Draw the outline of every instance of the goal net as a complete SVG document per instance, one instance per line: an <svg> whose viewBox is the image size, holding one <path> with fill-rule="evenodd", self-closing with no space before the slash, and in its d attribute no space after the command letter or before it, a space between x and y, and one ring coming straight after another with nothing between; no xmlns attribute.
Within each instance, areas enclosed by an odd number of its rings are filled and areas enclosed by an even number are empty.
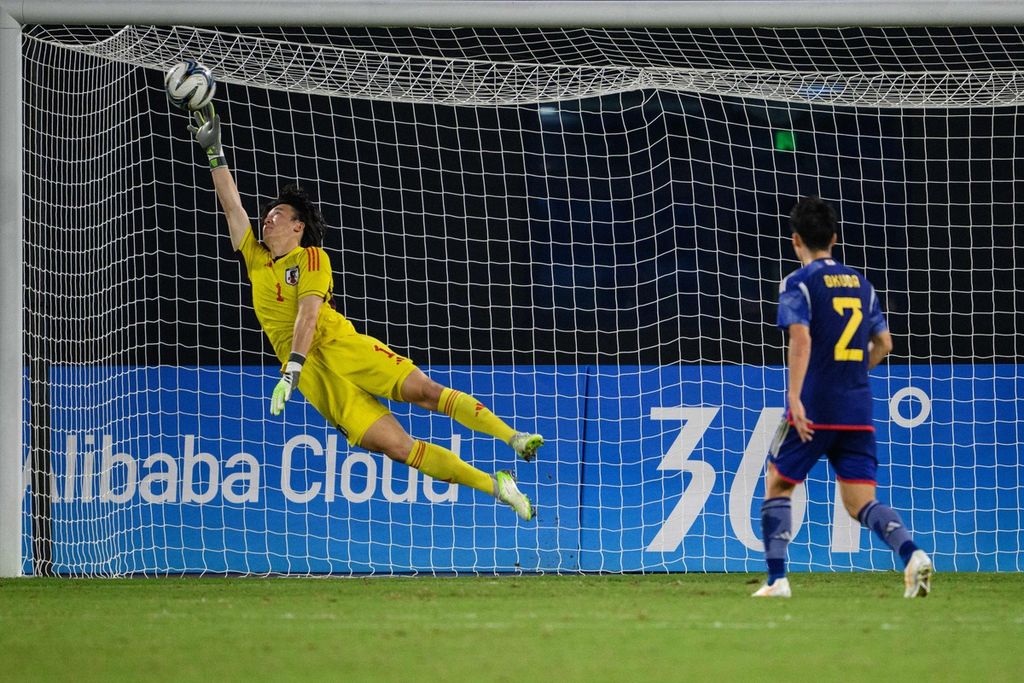
<svg viewBox="0 0 1024 683"><path fill-rule="evenodd" d="M879 495L896 507L941 570L1022 570L1021 354L1024 329L1024 136L1021 129L1024 41L1019 29L749 29L715 30L249 29L128 26L123 28L29 27L24 38L26 446L24 572L75 575L762 571L758 518L767 441L785 406L784 334L774 326L778 282L798 266L788 235L787 213L799 195L821 194L842 217L838 258L864 272L878 289L897 348L872 377L880 461ZM213 69L228 159L250 216L285 183L299 182L319 201L327 221L337 307L362 331L382 339L444 384L474 395L519 430L540 431L547 440L536 463L517 465L508 447L403 403L390 406L412 435L447 446L486 472L513 467L539 513L525 524L493 500L354 448L300 397L275 419L266 410L279 367L255 319L245 270L231 249L204 156L163 94L162 71L188 57ZM893 555L843 513L832 473L822 464L797 492L790 564L796 570L892 569Z"/></svg>

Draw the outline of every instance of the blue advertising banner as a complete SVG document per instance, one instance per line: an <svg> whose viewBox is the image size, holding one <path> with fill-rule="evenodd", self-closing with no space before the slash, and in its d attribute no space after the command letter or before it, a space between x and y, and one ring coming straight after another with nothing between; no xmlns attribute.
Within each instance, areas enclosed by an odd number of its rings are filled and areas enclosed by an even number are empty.
<svg viewBox="0 0 1024 683"><path fill-rule="evenodd" d="M545 571L762 571L759 519L766 447L783 413L785 369L748 366L427 367L437 381L471 393L520 430L540 431L548 439L536 463L517 463L509 447L421 409L394 404L396 415L414 437L445 445L484 471L512 468L539 511L535 522L520 523L512 511L483 493L431 480L408 467L349 446L299 395L281 417L269 417L266 402L277 376L259 367L54 368L50 374L52 559L56 573L426 573ZM879 452L879 497L900 510L919 543L933 554L939 570L1022 570L1022 376L1017 366L892 366L872 373ZM845 514L831 473L823 461L793 499L796 524L790 564L795 571L894 568L892 552ZM29 499L25 496L25 572L31 573Z"/></svg>

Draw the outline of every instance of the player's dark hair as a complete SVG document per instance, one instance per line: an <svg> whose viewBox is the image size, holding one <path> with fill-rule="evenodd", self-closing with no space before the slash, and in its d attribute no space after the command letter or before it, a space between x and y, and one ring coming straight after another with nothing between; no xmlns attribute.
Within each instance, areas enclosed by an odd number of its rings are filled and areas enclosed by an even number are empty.
<svg viewBox="0 0 1024 683"><path fill-rule="evenodd" d="M306 191L297 185L289 184L281 188L279 195L265 204L261 210L260 219L260 226L270 211L276 206L283 204L291 206L294 210L296 219L304 223L304 229L300 244L302 247L321 246L326 232L326 227L321 213L317 205L313 203Z"/></svg>
<svg viewBox="0 0 1024 683"><path fill-rule="evenodd" d="M792 232L799 234L807 248L816 251L828 250L833 236L837 233L838 223L837 214L831 205L820 197L808 196L800 199L792 209L790 215L790 221Z"/></svg>

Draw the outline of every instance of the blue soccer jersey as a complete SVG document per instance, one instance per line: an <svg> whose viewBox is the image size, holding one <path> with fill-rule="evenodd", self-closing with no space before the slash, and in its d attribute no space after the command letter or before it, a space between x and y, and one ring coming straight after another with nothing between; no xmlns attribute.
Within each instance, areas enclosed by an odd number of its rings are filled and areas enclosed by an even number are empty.
<svg viewBox="0 0 1024 683"><path fill-rule="evenodd" d="M872 429L872 400L868 377L868 342L871 337L888 329L875 290L863 275L831 258L820 258L787 276L780 285L779 304L777 326L787 330L792 323L809 326L811 341L811 355L800 397L809 420L816 429Z"/></svg>

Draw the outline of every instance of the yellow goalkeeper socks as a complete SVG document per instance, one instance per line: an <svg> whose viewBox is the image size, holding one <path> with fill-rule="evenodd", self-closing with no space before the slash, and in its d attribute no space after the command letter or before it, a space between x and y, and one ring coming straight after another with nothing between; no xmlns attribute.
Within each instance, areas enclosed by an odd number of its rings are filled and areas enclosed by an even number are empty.
<svg viewBox="0 0 1024 683"><path fill-rule="evenodd" d="M494 479L488 474L470 465L462 460L452 451L437 445L422 441L415 441L414 445L406 464L439 481L451 482L471 487L491 495L495 495L495 486Z"/></svg>
<svg viewBox="0 0 1024 683"><path fill-rule="evenodd" d="M507 444L515 433L513 429L472 396L459 391L444 387L439 400L439 411L448 415L467 428L490 435Z"/></svg>

